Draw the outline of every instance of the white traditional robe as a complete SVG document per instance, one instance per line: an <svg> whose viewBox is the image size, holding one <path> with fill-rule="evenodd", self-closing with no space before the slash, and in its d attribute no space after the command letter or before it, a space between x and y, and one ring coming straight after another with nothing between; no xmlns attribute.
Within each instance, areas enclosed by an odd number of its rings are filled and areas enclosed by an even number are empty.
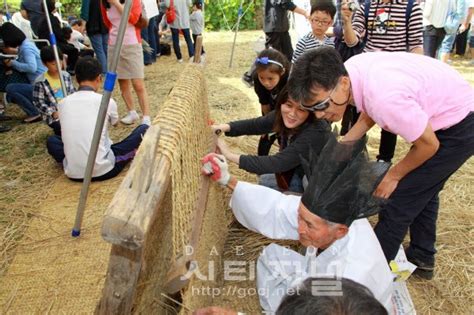
<svg viewBox="0 0 474 315"><path fill-rule="evenodd" d="M287 291L309 277L344 277L364 285L369 288L374 295L390 312L392 308L391 303L393 276L387 263L379 243L367 219L360 219L353 222L346 236L336 241L329 247L317 256L315 248L308 248L305 256L275 244L268 245L257 261L257 283L261 306L265 311L275 312ZM301 197L284 194L266 187L239 181L233 193L230 204L235 216L240 223L249 229L273 239L283 239L298 240L298 209Z"/></svg>

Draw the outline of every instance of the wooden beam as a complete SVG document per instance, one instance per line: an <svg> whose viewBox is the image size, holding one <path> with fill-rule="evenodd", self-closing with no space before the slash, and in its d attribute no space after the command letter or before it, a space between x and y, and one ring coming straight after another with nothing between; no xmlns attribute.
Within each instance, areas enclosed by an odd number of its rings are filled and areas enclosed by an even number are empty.
<svg viewBox="0 0 474 315"><path fill-rule="evenodd" d="M171 179L170 173L171 163L165 155L157 154L160 131L159 126L151 126L145 135L137 155L133 163L131 168L116 193L106 212L102 227L102 237L108 242L113 244L122 246L131 250L135 250L142 247L150 225L158 211L156 209L162 201Z"/></svg>
<svg viewBox="0 0 474 315"><path fill-rule="evenodd" d="M193 62L196 63L200 63L201 61L201 54L203 43L203 39L202 35L198 35L200 36L197 36L195 45L194 56Z"/></svg>
<svg viewBox="0 0 474 315"><path fill-rule="evenodd" d="M113 245L111 251L107 276L103 291L102 298L97 307L95 313L98 314L131 314L135 293L136 295L136 287L140 273L141 265L142 249L135 250L131 250L118 245Z"/></svg>

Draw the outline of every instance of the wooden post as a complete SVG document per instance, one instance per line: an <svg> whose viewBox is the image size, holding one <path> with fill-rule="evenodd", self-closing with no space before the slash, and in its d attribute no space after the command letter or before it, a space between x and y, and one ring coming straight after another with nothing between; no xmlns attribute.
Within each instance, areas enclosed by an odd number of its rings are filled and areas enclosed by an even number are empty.
<svg viewBox="0 0 474 315"><path fill-rule="evenodd" d="M196 63L200 63L201 61L201 54L203 43L203 39L202 35L198 35L200 36L197 36L195 45L194 56L193 62Z"/></svg>
<svg viewBox="0 0 474 315"><path fill-rule="evenodd" d="M130 314L133 306L133 299L135 295L135 289L140 275L142 251L141 249L131 250L118 245L112 245L111 254L107 274L109 275L106 279L103 292L103 297L99 303L96 310L96 314Z"/></svg>
<svg viewBox="0 0 474 315"><path fill-rule="evenodd" d="M167 157L162 155L156 156L158 145L160 130L158 126L151 126L147 131L140 147L140 152L145 152L142 154L138 154L132 166L124 180L117 191L105 215L102 227L102 236L106 241L115 245L119 245L132 250L135 250L142 247L150 223L156 213L156 209L162 200L170 182L170 170L171 164Z"/></svg>

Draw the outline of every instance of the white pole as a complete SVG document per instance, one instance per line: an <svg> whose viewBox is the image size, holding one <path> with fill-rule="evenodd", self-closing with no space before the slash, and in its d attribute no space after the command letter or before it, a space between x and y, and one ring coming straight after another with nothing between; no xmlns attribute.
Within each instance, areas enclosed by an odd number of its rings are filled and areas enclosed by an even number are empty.
<svg viewBox="0 0 474 315"><path fill-rule="evenodd" d="M6 0L4 0L5 15L8 22L9 21L11 20L11 16L9 12L8 5Z"/></svg>
<svg viewBox="0 0 474 315"><path fill-rule="evenodd" d="M50 43L53 48L54 53L57 66L59 70L59 75L61 86L63 92L63 96L66 97L67 95L67 91L63 75L61 70L62 68L62 63L59 57L59 55L55 35L53 31L48 8L47 4L47 0L43 0L44 11L46 15L46 19L48 26L48 27L50 34Z"/></svg>
<svg viewBox="0 0 474 315"><path fill-rule="evenodd" d="M100 139L106 117L108 106L114 87L117 77L116 70L120 56L120 53L124 37L133 0L125 0L124 8L122 14L119 28L115 45L115 49L111 60L110 67L107 72L104 84L104 92L102 97L97 120L90 149L82 187L77 211L74 226L72 230L72 236L77 237L80 235L82 222L90 184L99 144Z"/></svg>
<svg viewBox="0 0 474 315"><path fill-rule="evenodd" d="M238 32L241 19L241 18L243 14L243 0L241 0L238 12L238 18L234 36L233 46L232 47L231 56L229 64L229 68L232 68L233 59L236 42Z"/></svg>

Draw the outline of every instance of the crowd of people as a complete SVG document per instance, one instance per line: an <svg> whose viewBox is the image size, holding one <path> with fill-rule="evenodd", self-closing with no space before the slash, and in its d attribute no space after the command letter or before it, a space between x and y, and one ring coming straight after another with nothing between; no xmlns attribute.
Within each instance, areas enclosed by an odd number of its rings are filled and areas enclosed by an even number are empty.
<svg viewBox="0 0 474 315"><path fill-rule="evenodd" d="M264 29L267 47L260 52L242 80L254 87L263 115L252 119L218 123L210 126L215 133L228 136L261 135L256 155L233 152L221 136L217 144L220 154L209 154L203 158L203 173L233 191L231 206L236 219L245 227L270 238L298 240L307 249L303 255L292 251L289 259L302 265L299 271L284 266L283 248L274 244L268 246L257 263L257 287L265 289L259 300L264 310L278 313L292 299L275 293L321 275L355 282L369 292L373 309L390 312L393 276L389 264L399 253L404 236L410 231L410 242L405 250L409 261L417 266L416 275L429 280L434 276L436 231L440 193L446 182L474 153L474 90L448 63L454 43L458 54L465 54L467 41L474 57L474 34L467 40L474 4L461 0L427 0L422 3L412 0L314 1L308 11L289 0L264 0ZM99 89L116 47L118 31L124 8L124 0L86 0L82 2L81 17L65 22L57 15L55 1L48 0L46 9L37 1L24 0L14 19L1 25L0 33L3 43L0 67L0 91L5 93L5 103L15 103L26 113L25 124L43 120L54 132L47 140L48 153L63 166L67 178L82 182L101 98ZM158 0L159 15L148 18L140 0L133 0L116 71L122 97L127 108L127 115L119 120L116 101L110 99L92 180L104 180L116 176L134 156L143 136L151 122L148 95L145 85L144 67L157 61L162 51L161 34L168 26L177 62L184 60L179 43L180 33L185 38L189 59L194 55L197 36L202 34L204 26L201 0ZM300 37L294 51L289 32L288 10L309 21L310 31ZM112 144L107 129L120 121L128 125L140 122L130 135L119 143ZM381 128L379 152L375 161L369 161L366 150L367 132L376 125ZM227 161L235 163L242 169L259 175L259 185L242 182L229 174ZM410 151L392 166L398 135L411 145ZM61 65L56 64L56 51L48 43L47 16L51 20ZM340 136L331 131L331 123L343 122ZM365 218L378 213L379 219L374 229ZM136 95L142 115L141 119L134 105L132 88ZM215 307L200 312L222 314L225 310ZM270 153L275 141L280 149L275 155ZM164 13L173 7L174 16ZM292 304L312 302L310 298ZM314 264L317 270L316 274L309 271ZM0 126L0 131L8 131L8 127Z"/></svg>
<svg viewBox="0 0 474 315"><path fill-rule="evenodd" d="M474 154L474 89L450 66L445 54L451 52L456 34L460 37L456 42L457 53L464 55L467 41L466 33L474 8L473 1L467 6L464 0L423 2L379 0L353 1L314 1L308 13L289 0L277 2L266 0L264 11L266 46L242 79L255 90L261 105L262 117L212 125L214 132L228 136L261 135L256 157L232 151L221 137L217 143L220 152L204 156L202 172L220 184L233 190L231 205L235 217L244 227L273 239L297 239L307 252L301 254L272 243L264 249L257 263L257 284L261 306L267 312L277 312L287 298L281 293L315 274L337 279L348 278L366 287L390 314L397 311L391 299L393 278L389 265L403 250L409 261L417 267L414 274L428 281L434 277L439 194L449 177ZM308 18L311 26L309 33L300 37L293 52L289 33L288 10ZM376 161L370 162L364 150L368 131L377 124L381 129L381 142ZM242 182L229 174L228 161L238 164L239 168L259 175L259 185ZM398 135L412 145L410 151L392 166ZM219 307L212 307L196 312L200 314L237 314ZM330 124L342 120L341 140L331 131ZM378 221L373 229L365 218L378 213ZM269 148L277 140L280 151L269 156ZM409 231L411 240L405 250L400 245ZM307 312L313 313L308 299Z"/></svg>
<svg viewBox="0 0 474 315"><path fill-rule="evenodd" d="M31 123L43 121L51 128L54 135L48 138L47 149L57 162L62 164L66 175L73 180L82 180L100 103L99 84L111 65L111 57L116 48L117 36L125 0L82 0L80 17L70 16L66 20L58 13L59 4L54 0L47 0L45 9L42 1L22 0L19 12L15 12L8 20L5 15L0 27L1 51L0 74L0 92L4 96L0 104L2 109L0 120L5 121L13 119L5 113L5 105L17 104L27 114L22 123ZM133 157L147 128L151 124L149 100L145 84L144 67L156 61L162 53L166 54L167 44L161 40L170 32L178 62L182 62L183 58L179 49L179 32L183 33L188 45L189 58L193 56L196 38L203 33L204 23L201 0L176 0L172 3L162 0L156 2L157 15L149 18L141 0L133 0L116 70L120 91L128 112L120 119L121 123L128 125L140 123L131 135L120 143L112 144L107 131L108 124L116 125L118 112L115 100L110 100L107 119L102 134L92 180L102 180L116 176ZM163 18L170 5L176 9L176 16L173 21ZM83 106L75 108L73 104L88 100L91 107ZM133 90L136 94L142 117L135 108ZM9 126L0 124L0 132L10 131ZM51 23L54 38L49 35L48 18ZM62 66L57 66L56 53ZM194 43L190 38L190 27ZM78 121L72 117L82 117Z"/></svg>

